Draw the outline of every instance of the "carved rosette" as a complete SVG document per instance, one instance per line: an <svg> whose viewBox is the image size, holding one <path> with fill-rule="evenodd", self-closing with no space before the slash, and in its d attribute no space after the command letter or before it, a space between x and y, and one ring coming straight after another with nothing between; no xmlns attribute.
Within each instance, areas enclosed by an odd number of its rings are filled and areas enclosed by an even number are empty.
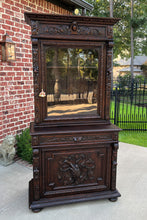
<svg viewBox="0 0 147 220"><path fill-rule="evenodd" d="M35 200L39 200L40 196L39 180L40 171L39 170L39 151L38 149L34 149L33 152L33 177L34 193L34 198Z"/></svg>
<svg viewBox="0 0 147 220"><path fill-rule="evenodd" d="M77 22L72 22L70 29L71 29L71 34L77 34L78 29L78 25Z"/></svg>
<svg viewBox="0 0 147 220"><path fill-rule="evenodd" d="M35 104L35 119L36 123L39 123L40 119L38 118L40 118L39 105L39 96L38 96L40 91L39 84L39 69L38 62L39 64L38 57L38 45L33 45L33 50L32 48L33 56L33 66L34 82L34 88Z"/></svg>
<svg viewBox="0 0 147 220"><path fill-rule="evenodd" d="M118 143L117 143L113 145L112 152L112 169L111 184L111 190L114 190L112 191L116 190L116 178L117 164L117 157Z"/></svg>
<svg viewBox="0 0 147 220"><path fill-rule="evenodd" d="M110 103L111 87L111 81L112 69L113 49L113 42L109 42L107 46L107 71L106 82L106 86L107 90L106 91L106 119L109 120Z"/></svg>
<svg viewBox="0 0 147 220"><path fill-rule="evenodd" d="M69 185L74 185L83 184L87 181L93 180L94 178L94 171L96 166L94 161L88 155L88 157L84 154L72 154L67 157L63 157L58 163L59 164L58 173L57 172L58 179L64 186Z"/></svg>

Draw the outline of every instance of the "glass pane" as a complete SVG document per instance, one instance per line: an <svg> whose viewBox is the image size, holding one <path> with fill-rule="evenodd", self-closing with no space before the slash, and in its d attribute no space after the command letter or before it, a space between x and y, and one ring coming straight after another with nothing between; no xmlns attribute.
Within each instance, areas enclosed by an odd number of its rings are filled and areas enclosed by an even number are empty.
<svg viewBox="0 0 147 220"><path fill-rule="evenodd" d="M47 116L64 116L93 115L97 115L97 93L98 71L98 50L94 49L56 48L46 48L46 58L47 88Z"/></svg>

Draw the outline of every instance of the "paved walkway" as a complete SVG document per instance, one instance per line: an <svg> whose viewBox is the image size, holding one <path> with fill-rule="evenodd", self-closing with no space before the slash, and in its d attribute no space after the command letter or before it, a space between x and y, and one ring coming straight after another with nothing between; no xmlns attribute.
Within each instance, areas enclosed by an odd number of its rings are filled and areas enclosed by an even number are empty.
<svg viewBox="0 0 147 220"><path fill-rule="evenodd" d="M32 176L32 168L22 165L17 162L7 167L0 166L0 220L35 220L95 220L147 220L147 148L140 147L138 146L120 143L119 155L118 160L118 166L117 187L122 195L117 202L113 203L107 200L103 200L59 206L50 208L45 208L39 213L34 213L28 209L28 183Z"/></svg>

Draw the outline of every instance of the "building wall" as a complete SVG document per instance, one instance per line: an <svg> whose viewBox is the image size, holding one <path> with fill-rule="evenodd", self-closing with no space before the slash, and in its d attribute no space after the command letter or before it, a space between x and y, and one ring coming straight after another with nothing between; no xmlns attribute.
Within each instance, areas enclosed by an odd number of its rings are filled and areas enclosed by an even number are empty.
<svg viewBox="0 0 147 220"><path fill-rule="evenodd" d="M5 136L11 134L15 135L29 126L34 119L34 104L33 83L32 60L32 52L31 37L31 30L30 26L25 23L24 18L24 12L43 13L70 14L70 12L66 10L52 4L44 0L0 0L0 42L3 36L7 33L10 37L16 44L16 61L8 63L9 62L2 62L1 51L0 52L0 143L4 138Z"/></svg>
<svg viewBox="0 0 147 220"><path fill-rule="evenodd" d="M129 73L130 73L130 71L126 71L122 70L125 68L129 68L127 69L132 68L128 65L123 65L119 66L113 67L113 80L117 80L117 79L119 75L123 76ZM143 77L143 71L141 70L141 66L138 66L134 65L134 76L141 76L142 75ZM139 71L136 71L136 67L138 70Z"/></svg>
<svg viewBox="0 0 147 220"><path fill-rule="evenodd" d="M117 80L118 75L119 77L120 72L119 71L123 68L120 66L115 67L114 65L113 70L113 80Z"/></svg>

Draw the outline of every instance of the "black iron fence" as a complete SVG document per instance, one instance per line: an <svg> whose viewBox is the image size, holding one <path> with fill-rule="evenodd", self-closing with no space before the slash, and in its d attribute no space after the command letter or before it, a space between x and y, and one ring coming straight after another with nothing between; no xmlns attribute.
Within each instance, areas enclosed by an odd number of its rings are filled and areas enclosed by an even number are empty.
<svg viewBox="0 0 147 220"><path fill-rule="evenodd" d="M117 125L124 130L126 130L147 131L147 84L144 80L144 82L136 82L135 80L131 80L133 81L130 81L126 84L121 84L121 83L117 81L113 82L113 88L111 92L111 101L110 116L111 122Z"/></svg>

